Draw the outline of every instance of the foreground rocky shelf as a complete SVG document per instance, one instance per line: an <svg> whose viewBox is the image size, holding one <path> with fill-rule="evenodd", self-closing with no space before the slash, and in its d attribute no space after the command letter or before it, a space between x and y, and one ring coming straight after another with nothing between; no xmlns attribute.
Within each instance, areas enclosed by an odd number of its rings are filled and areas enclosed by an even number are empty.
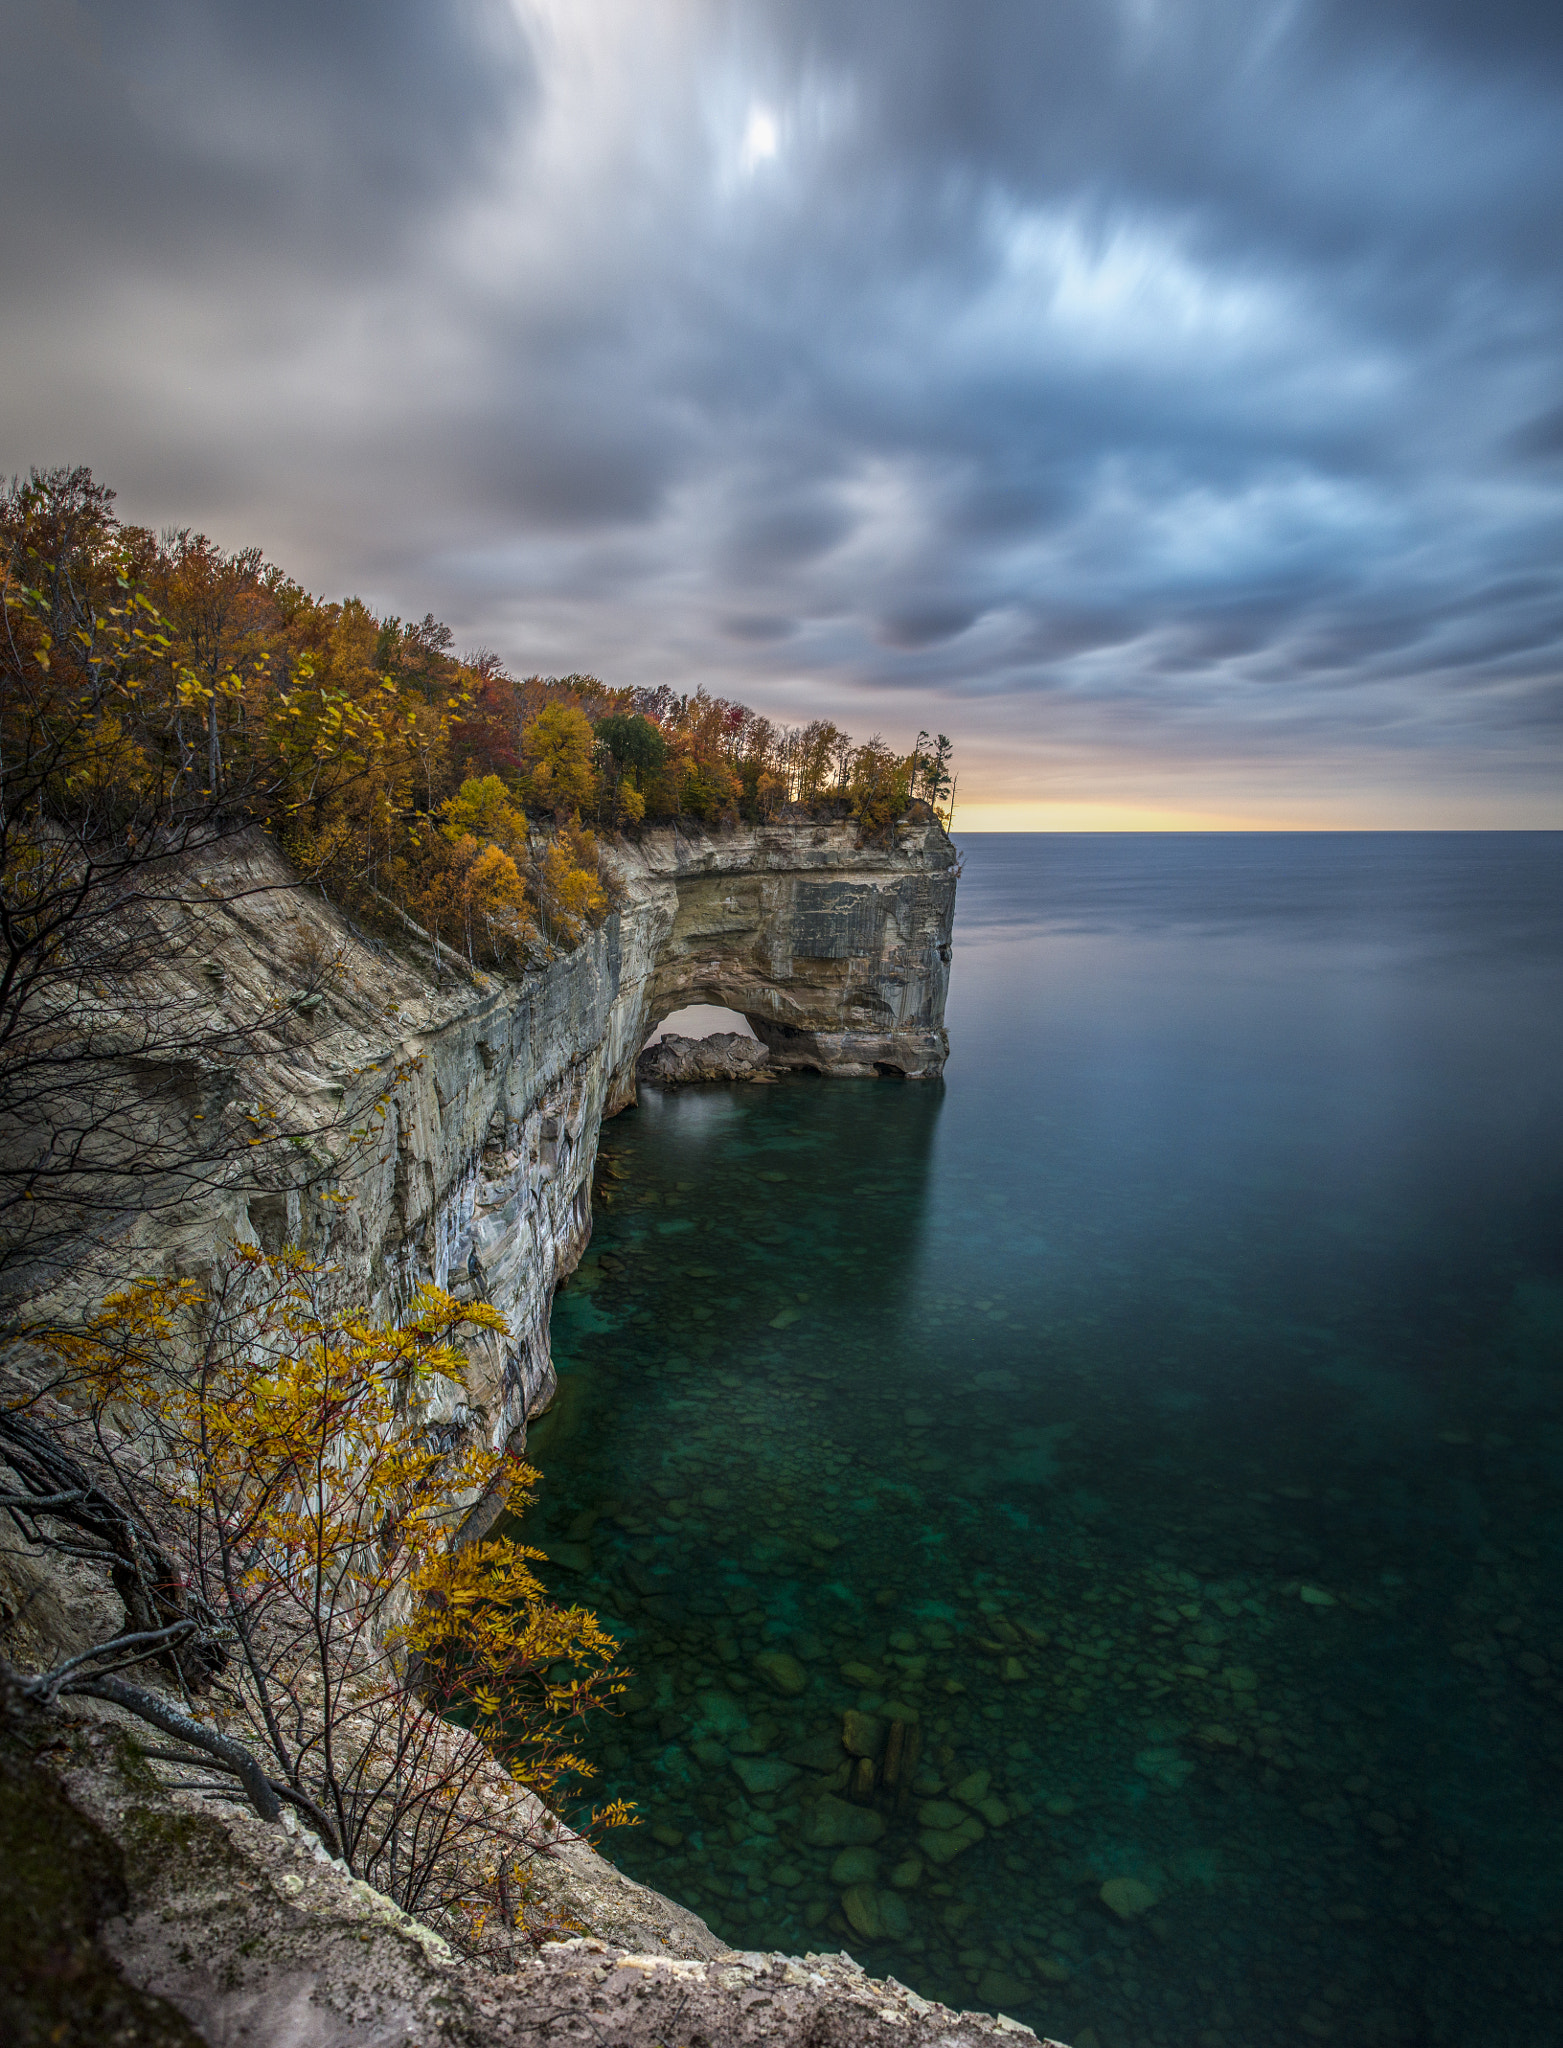
<svg viewBox="0 0 1563 2048"><path fill-rule="evenodd" d="M1036 2044L1032 2031L1003 2016L951 2012L890 1981L871 1980L845 1955L786 1956L725 1950L701 1921L627 1880L578 1842L539 1860L536 1890L560 1935L491 1962L458 1960L444 1940L336 1866L308 1836L160 1783L133 1734L110 1718L44 1715L6 1698L0 1707L0 2036L17 2048L116 2042L140 2048L409 2048L441 2042L483 2048L542 2041L633 2048L763 2043L815 2048L968 2048L998 2038Z"/></svg>

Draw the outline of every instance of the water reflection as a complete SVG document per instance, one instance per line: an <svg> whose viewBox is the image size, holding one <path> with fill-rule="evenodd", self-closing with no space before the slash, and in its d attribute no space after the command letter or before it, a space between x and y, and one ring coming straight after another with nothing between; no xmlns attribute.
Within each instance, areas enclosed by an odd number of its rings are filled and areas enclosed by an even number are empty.
<svg viewBox="0 0 1563 2048"><path fill-rule="evenodd" d="M1526 948L1556 955L1559 901L1563 899L1563 833L1390 833L1293 834L963 835L961 845L976 886L963 892L958 918L963 938L995 929L1226 933L1384 950L1397 955L1463 953L1502 955L1510 968Z"/></svg>
<svg viewBox="0 0 1563 2048"><path fill-rule="evenodd" d="M593 1255L555 1307L563 1401L534 1437L560 1590L593 1601L625 1636L638 1676L629 1714L596 1736L610 1788L640 1799L652 1822L616 1853L744 1946L843 1947L932 1995L1014 2011L1061 2038L1102 2043L1515 2041L1532 2037L1559 1984L1563 1439L1563 1079L1556 842L1375 842L1360 852L1327 842L1156 845L1101 841L974 844L962 884L948 1088L805 1080L655 1099L609 1126Z"/></svg>

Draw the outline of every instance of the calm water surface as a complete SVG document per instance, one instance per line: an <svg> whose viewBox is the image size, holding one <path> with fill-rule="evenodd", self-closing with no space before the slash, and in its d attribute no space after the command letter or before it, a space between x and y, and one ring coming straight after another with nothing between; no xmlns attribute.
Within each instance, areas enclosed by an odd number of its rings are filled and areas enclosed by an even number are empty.
<svg viewBox="0 0 1563 2048"><path fill-rule="evenodd" d="M945 1085L810 1080L653 1095L605 1129L593 1248L553 1316L562 1396L531 1440L546 1486L529 1534L550 1547L554 1590L598 1607L637 1674L625 1714L592 1735L603 1790L635 1798L647 1824L610 1845L623 1868L690 1904L738 1947L839 1948L949 2004L1003 2009L1078 2047L1447 2042L1495 2048L1562 2039L1563 1552L1563 836L1045 837L964 839Z"/></svg>

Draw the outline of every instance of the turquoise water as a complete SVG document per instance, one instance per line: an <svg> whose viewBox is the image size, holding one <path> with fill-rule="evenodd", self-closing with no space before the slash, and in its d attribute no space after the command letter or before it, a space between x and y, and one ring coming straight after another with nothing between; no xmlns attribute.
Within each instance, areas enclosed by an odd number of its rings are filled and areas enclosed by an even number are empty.
<svg viewBox="0 0 1563 2048"><path fill-rule="evenodd" d="M561 1398L531 1439L546 1485L529 1533L552 1548L554 1590L597 1606L637 1674L624 1715L591 1735L603 1790L635 1798L648 1823L609 1844L623 1868L690 1904L735 1946L839 1949L949 2004L1004 2009L1076 2045L1457 2042L1468 2048L1563 2038L1561 1479L1563 1475L1563 836L1310 838L989 838L965 840L945 1085L813 1080L653 1095L605 1128L592 1250L554 1308Z"/></svg>

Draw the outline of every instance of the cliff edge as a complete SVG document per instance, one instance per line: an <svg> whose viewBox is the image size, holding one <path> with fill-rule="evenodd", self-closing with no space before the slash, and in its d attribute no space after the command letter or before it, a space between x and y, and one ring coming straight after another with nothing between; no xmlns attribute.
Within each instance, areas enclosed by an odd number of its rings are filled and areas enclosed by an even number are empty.
<svg viewBox="0 0 1563 2048"><path fill-rule="evenodd" d="M504 1959L460 1962L440 1937L343 1869L297 1828L263 1825L239 1805L166 1789L134 1736L109 1716L39 1714L0 1691L0 2038L18 2048L386 2048L517 2048L540 2040L618 2048L729 2048L765 2043L804 2048L975 2048L1000 2036L1034 2043L1033 2033L1006 2017L949 2011L891 1981L873 1981L846 1955L793 1956L725 1950L699 1922L623 1879L585 1849L566 1850L566 1899L578 1928Z"/></svg>
<svg viewBox="0 0 1563 2048"><path fill-rule="evenodd" d="M167 913L167 959L159 965L164 1000L230 1000L288 1015L286 1048L243 1084L265 1094L254 1109L303 1134L257 1175L238 1157L196 1206L132 1221L113 1253L117 1274L165 1272L203 1279L235 1240L273 1250L292 1243L335 1270L344 1296L393 1318L422 1281L490 1302L510 1328L474 1353L466 1408L441 1419L505 1445L554 1392L547 1328L553 1290L577 1265L591 1234L591 1182L602 1119L635 1100L637 1056L658 1021L689 1003L717 1003L743 1012L768 1050L767 1071L809 1068L836 1075L937 1078L948 1054L944 1023L956 878L954 846L921 805L878 841L865 841L852 823L791 822L712 833L663 828L605 848L617 904L575 950L524 976L484 973L399 926L388 940L367 935L294 880L271 842L258 834L229 849L208 901L179 902ZM354 1144L343 1143L343 1105L383 1084L391 1093L385 1112ZM215 1127L220 1074L189 1089L181 1113ZM336 963L305 1015L293 1007L307 963Z"/></svg>
<svg viewBox="0 0 1563 2048"><path fill-rule="evenodd" d="M498 1446L517 1442L554 1389L547 1328L553 1290L578 1262L591 1234L591 1183L602 1119L633 1101L640 1048L661 1017L696 1001L741 1010L777 1069L932 1080L942 1070L957 858L946 834L926 811L865 842L852 824L803 821L710 834L663 828L608 848L616 907L576 950L523 977L480 973L409 929L375 938L302 888L260 834L230 848L208 897L169 902L166 957L155 965L163 1000L211 1001L214 987L286 1020L252 1106L225 1100L237 1076L201 1074L178 1100L187 1142L216 1106L285 1119L294 1136L284 1169L236 1158L193 1208L131 1217L111 1251L117 1271L207 1277L232 1243L299 1246L333 1271L342 1294L393 1318L422 1281L485 1299L507 1319L508 1335L483 1339L443 1422ZM441 1943L293 1833L184 1790L147 1760L145 1735L107 1708L48 1713L0 1699L0 1774L11 1865L1 1889L17 1962L4 1986L16 2039L386 2044L558 2040L969 2044L998 2032L1033 2038L1013 2021L952 2013L866 1976L847 1958L733 1954L693 1915L624 1878L582 1844L562 1837L542 1860L538 1886L552 1916L587 1931L518 1958L512 1975L455 1963ZM38 1662L74 1650L73 1602L90 1604L91 1590L0 1542L0 1624L40 1634ZM37 2000L16 1999L17 1969L71 1996L47 2027ZM343 1108L380 1087L385 1109L344 1143ZM62 1312L90 1303L87 1266L57 1291ZM334 963L321 995L297 996L322 958Z"/></svg>

